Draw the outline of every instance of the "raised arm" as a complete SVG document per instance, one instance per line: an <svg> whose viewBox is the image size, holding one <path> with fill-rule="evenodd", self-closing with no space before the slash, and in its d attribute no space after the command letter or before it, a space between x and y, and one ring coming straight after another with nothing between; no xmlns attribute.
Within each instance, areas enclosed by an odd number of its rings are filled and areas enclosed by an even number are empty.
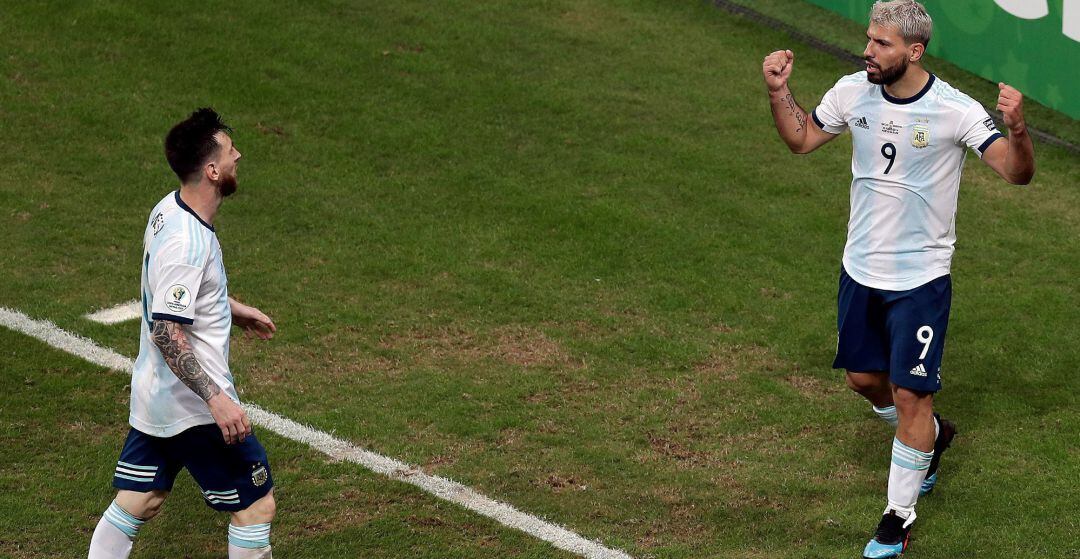
<svg viewBox="0 0 1080 559"><path fill-rule="evenodd" d="M243 409L227 395L223 393L217 383L208 376L196 357L181 324L167 320L160 319L154 321L151 336L154 343L159 349L166 363L179 380L207 403L212 415L222 432L226 443L231 444L242 440L251 432L251 425Z"/></svg>
<svg viewBox="0 0 1080 559"><path fill-rule="evenodd" d="M1019 91L1003 83L999 83L999 96L997 109L1002 112L1004 121L1009 131L1007 141L995 141L984 151L982 160L1006 181L1012 184L1025 185L1030 183L1035 173L1035 165L1033 144L1027 129L1022 110L1023 96Z"/></svg>
<svg viewBox="0 0 1080 559"><path fill-rule="evenodd" d="M834 138L836 136L822 130L809 118L807 113L794 99L788 85L788 80L793 70L794 54L789 50L772 52L764 59L763 66L764 79L768 89L772 114L780 136L792 152L802 154L811 152Z"/></svg>

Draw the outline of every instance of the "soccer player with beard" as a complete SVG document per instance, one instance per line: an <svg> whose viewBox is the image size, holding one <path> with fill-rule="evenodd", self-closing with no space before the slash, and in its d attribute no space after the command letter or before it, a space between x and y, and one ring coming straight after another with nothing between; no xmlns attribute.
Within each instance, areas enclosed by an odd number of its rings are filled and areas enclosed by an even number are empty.
<svg viewBox="0 0 1080 559"><path fill-rule="evenodd" d="M98 523L90 544L89 559L120 559L128 557L139 528L158 513L181 469L186 468L201 488L207 506L232 513L228 534L229 559L270 559L269 528L276 511L267 454L255 436L239 401L228 363L230 331L233 323L265 340L277 330L271 319L259 310L239 303L228 295L226 274L213 222L222 201L237 189L236 167L241 156L230 137L231 130L212 109L204 107L171 129L165 140L166 159L182 183L179 189L166 195L150 213L144 235L141 343L131 382L130 429L114 473L113 484L119 492Z"/></svg>
<svg viewBox="0 0 1080 559"><path fill-rule="evenodd" d="M1028 185L1035 172L1034 152L1022 112L1022 95L1012 87L1000 83L998 105L1010 135L1005 139L980 104L925 70L921 63L931 36L932 21L922 5L913 0L876 1L867 31L866 70L841 78L809 116L795 101L788 85L795 57L789 49L767 55L762 66L775 124L782 139L794 153L809 153L849 129L853 137L850 215L839 283L837 352L833 367L846 369L847 386L870 401L876 413L895 427L886 508L873 537L862 552L865 559L900 557L906 547L919 495L929 492L936 482L938 461L956 433L955 425L933 413L933 396L941 387L941 362L951 299L950 265L955 243L955 214L965 148L973 149L989 167L1011 184Z"/></svg>

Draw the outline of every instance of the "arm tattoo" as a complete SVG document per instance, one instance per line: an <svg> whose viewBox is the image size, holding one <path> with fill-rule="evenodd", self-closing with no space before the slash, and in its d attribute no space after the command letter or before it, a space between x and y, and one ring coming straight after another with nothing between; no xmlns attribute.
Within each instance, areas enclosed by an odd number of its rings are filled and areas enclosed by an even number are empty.
<svg viewBox="0 0 1080 559"><path fill-rule="evenodd" d="M795 118L798 124L797 132L799 132L806 127L806 113L795 101L792 94L789 94L784 97L784 101L791 113Z"/></svg>
<svg viewBox="0 0 1080 559"><path fill-rule="evenodd" d="M157 320L153 322L152 340L159 349L166 363L181 382L206 401L221 392L220 388L205 372L195 356L189 342L180 325L174 322L165 320Z"/></svg>

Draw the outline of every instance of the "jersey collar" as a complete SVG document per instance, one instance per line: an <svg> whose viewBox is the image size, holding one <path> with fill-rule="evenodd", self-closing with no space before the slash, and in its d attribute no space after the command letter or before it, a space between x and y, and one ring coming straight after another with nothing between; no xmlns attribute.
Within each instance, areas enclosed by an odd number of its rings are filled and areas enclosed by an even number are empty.
<svg viewBox="0 0 1080 559"><path fill-rule="evenodd" d="M205 222L193 209L184 202L180 196L180 191L178 190L174 192L175 200L179 207L191 214L200 223L211 231L216 233L215 227Z"/></svg>
<svg viewBox="0 0 1080 559"><path fill-rule="evenodd" d="M931 88L936 80L936 76L931 73L927 82L923 88L918 93L911 97L905 98L898 98L891 95L886 91L884 85L880 85L880 90L884 98L888 101L894 104L904 105L914 103L923 97Z"/></svg>

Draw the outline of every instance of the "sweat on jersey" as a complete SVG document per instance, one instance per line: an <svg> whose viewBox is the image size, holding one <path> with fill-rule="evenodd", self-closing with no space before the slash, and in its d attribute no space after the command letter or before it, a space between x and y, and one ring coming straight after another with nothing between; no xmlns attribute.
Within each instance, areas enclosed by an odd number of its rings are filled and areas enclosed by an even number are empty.
<svg viewBox="0 0 1080 559"><path fill-rule="evenodd" d="M139 355L135 363L132 382L129 422L132 427L151 436L170 437L194 426L215 423L206 402L178 379L165 362L150 333L153 320L169 320L186 325L185 331L195 356L208 376L234 401L239 401L228 365L229 343L232 318L221 251L214 228L205 222L180 198L178 190L164 197L150 213L145 233L141 285L142 323Z"/></svg>
<svg viewBox="0 0 1080 559"><path fill-rule="evenodd" d="M864 286L887 290L909 290L949 273L955 242L955 220L959 185L967 146L981 157L990 144L1002 137L989 115L978 102L931 74L925 87L913 97L900 99L890 96L881 85L869 83L865 71L842 77L826 94L812 114L815 123L826 132L837 135L850 128L853 139L852 172L848 234L842 262L849 275Z"/></svg>

